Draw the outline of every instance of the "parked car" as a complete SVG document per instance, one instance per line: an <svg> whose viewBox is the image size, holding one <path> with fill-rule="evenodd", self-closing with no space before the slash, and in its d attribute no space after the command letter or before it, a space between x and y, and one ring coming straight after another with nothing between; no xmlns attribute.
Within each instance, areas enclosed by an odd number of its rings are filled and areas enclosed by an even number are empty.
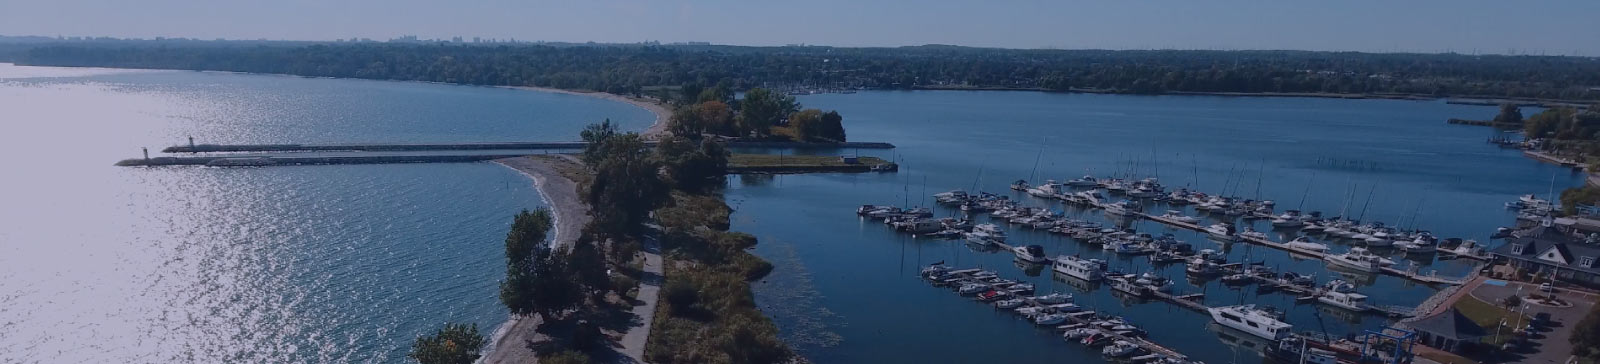
<svg viewBox="0 0 1600 364"><path fill-rule="evenodd" d="M1544 283L1540 285L1540 291L1547 293L1554 293L1554 287L1549 283Z"/></svg>

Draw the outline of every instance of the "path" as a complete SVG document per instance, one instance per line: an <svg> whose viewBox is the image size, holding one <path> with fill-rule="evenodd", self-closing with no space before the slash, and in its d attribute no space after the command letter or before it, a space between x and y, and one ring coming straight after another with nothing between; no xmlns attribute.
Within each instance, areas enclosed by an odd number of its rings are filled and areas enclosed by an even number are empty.
<svg viewBox="0 0 1600 364"><path fill-rule="evenodd" d="M645 260L643 267L644 272L640 280L637 297L638 303L632 311L638 321L621 337L622 352L635 363L644 363L644 354L656 309L659 293L664 277L662 273L662 261L659 242L655 236L650 236L645 238L645 244L642 250Z"/></svg>
<svg viewBox="0 0 1600 364"><path fill-rule="evenodd" d="M577 196L577 183L561 174L561 168L580 166L566 156L535 156L502 159L494 161L516 170L532 178L540 195L553 212L555 230L552 244L558 247L571 245L576 241L582 228L589 221L588 208ZM480 361L484 363L536 363L537 359L532 351L526 347L526 343L537 339L538 335L534 329L542 322L536 317L513 317L494 333L489 350Z"/></svg>

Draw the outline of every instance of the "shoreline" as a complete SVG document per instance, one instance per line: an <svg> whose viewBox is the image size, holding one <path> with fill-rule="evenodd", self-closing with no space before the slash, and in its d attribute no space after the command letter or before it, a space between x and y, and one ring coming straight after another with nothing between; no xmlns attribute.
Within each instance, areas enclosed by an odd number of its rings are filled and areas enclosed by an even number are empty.
<svg viewBox="0 0 1600 364"><path fill-rule="evenodd" d="M656 117L651 125L644 129L640 134L647 140L655 140L666 133L666 122L670 119L672 112L664 104L650 99L634 97L596 91L580 91L531 86L493 86L499 88L573 95L592 97L607 100L620 102L644 109L652 113Z"/></svg>
<svg viewBox="0 0 1600 364"><path fill-rule="evenodd" d="M511 169L532 179L535 188L552 212L552 243L555 247L568 246L575 242L582 227L589 222L588 208L577 196L577 183L559 172L556 164L573 163L570 156L557 155L553 156L530 156L500 159L492 162ZM534 329L542 322L536 316L522 317L513 315L504 323L495 329L479 362L484 363L530 363L538 361L533 352L526 350L503 350L507 343L518 343L537 338ZM550 159L564 159L561 163Z"/></svg>

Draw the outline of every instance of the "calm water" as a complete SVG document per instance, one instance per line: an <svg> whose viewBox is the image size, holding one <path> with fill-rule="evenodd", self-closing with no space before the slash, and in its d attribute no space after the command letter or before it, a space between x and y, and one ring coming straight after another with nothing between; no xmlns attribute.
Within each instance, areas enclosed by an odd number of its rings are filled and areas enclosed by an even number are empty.
<svg viewBox="0 0 1600 364"><path fill-rule="evenodd" d="M926 284L914 276L921 265L936 261L997 269L1004 277L1032 279L1043 290L1076 293L1079 303L1097 311L1120 314L1150 331L1154 340L1211 363L1260 362L1249 341L1227 340L1208 328L1208 317L1161 302L1128 302L1099 289L1018 268L1008 252L980 253L957 241L920 240L893 233L879 222L861 220L852 212L860 203L930 205L928 194L959 188L1001 192L1017 178L1068 180L1088 173L1160 177L1170 187L1188 186L1209 192L1229 191L1278 201L1279 210L1299 207L1339 215L1354 190L1346 215L1416 226L1446 237L1474 238L1486 243L1495 227L1512 224L1512 217L1501 205L1523 193L1539 193L1582 183L1565 168L1541 164L1485 143L1489 128L1445 125L1447 117L1484 118L1496 112L1492 107L1459 106L1435 102L1277 98L1163 97L996 92L867 92L800 97L808 107L836 109L845 115L851 140L894 142L901 148L880 155L900 160L907 169L898 174L817 175L739 178L727 194L737 209L733 229L753 233L763 240L756 252L778 264L775 273L758 286L758 301L802 352L818 362L1020 362L1099 360L1100 355L1022 320ZM1180 265L1152 268L1144 258L1122 259L1064 237L1012 228L1012 242L1042 244L1049 254L1102 255L1123 271L1155 271L1177 280L1176 293L1205 293L1205 303L1213 306L1255 302L1286 309L1297 330L1342 334L1380 327L1386 322L1316 305L1295 305L1291 296L1228 288L1218 282L1187 282ZM1231 261L1262 260L1279 269L1314 274L1323 281L1336 276L1319 261L1294 258L1283 252L1241 244L1223 246L1196 234L1145 221L1132 224L1142 232L1171 232L1197 247L1228 251ZM1393 277L1343 276L1358 283L1374 304L1414 306L1436 290ZM1432 256L1403 260L1399 263L1449 276L1464 275L1471 261L1434 261ZM1083 218L1105 221L1104 214L1051 205ZM1049 203L1018 196L1036 206ZM1337 252L1347 245L1331 243Z"/></svg>
<svg viewBox="0 0 1600 364"><path fill-rule="evenodd" d="M628 128L641 129L652 120L648 112L628 105L576 96L477 87L188 72L157 72L0 66L0 110L6 131L0 134L0 152L10 156L0 206L0 362L80 363L85 362L402 362L413 338L448 321L477 323L487 334L507 318L497 299L497 280L503 273L503 235L514 211L543 205L527 178L494 164L311 166L246 169L112 167L116 160L138 156L140 146L158 149L193 136L200 142L234 143L378 141L399 142L569 140L588 122L609 117Z"/></svg>

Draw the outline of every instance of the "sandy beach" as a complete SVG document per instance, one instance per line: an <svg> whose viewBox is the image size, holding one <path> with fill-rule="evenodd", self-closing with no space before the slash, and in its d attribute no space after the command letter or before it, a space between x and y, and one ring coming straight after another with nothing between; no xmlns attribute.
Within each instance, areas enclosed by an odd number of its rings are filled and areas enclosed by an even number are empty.
<svg viewBox="0 0 1600 364"><path fill-rule="evenodd" d="M566 94L586 96L627 103L645 109L655 115L653 123L640 134L649 140L655 140L666 133L666 123L673 112L663 104L651 99L639 97L632 97L602 92L588 92L529 86L497 86L513 89Z"/></svg>
<svg viewBox="0 0 1600 364"><path fill-rule="evenodd" d="M571 245L576 241L582 228L590 219L587 205L581 201L577 193L577 183L560 172L562 168L582 168L574 157L566 155L542 155L536 156L501 159L494 162L513 169L531 178L541 197L552 210L555 229L551 243L557 247ZM541 321L535 317L512 317L508 322L502 325L493 334L489 349L480 361L484 363L533 363L537 361L532 351L525 349L523 343L537 338L534 330Z"/></svg>

